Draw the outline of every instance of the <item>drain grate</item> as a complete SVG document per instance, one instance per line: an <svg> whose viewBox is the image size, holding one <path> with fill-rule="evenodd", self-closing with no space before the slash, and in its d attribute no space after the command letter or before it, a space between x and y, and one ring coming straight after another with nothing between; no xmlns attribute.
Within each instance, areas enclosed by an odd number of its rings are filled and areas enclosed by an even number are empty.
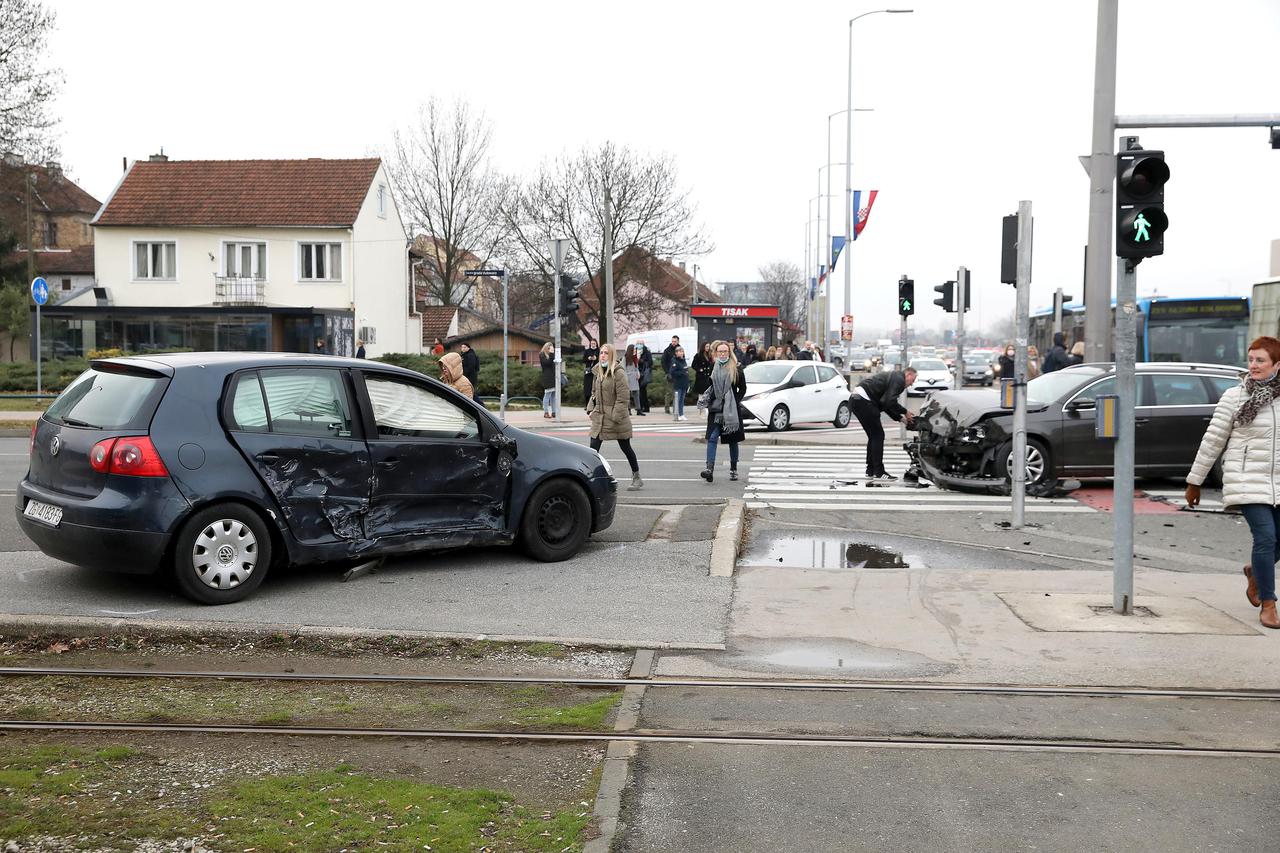
<svg viewBox="0 0 1280 853"><path fill-rule="evenodd" d="M1158 618L1158 614L1149 608L1144 606L1134 606L1132 615L1142 618ZM1114 607L1107 605L1089 605L1090 610L1099 615L1115 615Z"/></svg>

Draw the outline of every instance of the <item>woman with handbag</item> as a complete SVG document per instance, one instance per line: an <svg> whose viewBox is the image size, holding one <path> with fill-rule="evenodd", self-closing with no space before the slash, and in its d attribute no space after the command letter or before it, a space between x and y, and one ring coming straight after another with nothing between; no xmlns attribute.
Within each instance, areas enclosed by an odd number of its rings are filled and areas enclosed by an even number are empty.
<svg viewBox="0 0 1280 853"><path fill-rule="evenodd" d="M717 443L723 442L729 444L730 460L730 481L738 480L737 467L739 456L739 443L745 439L740 402L745 394L746 384L742 370L732 356L732 349L726 341L716 341L712 347L714 362L709 387L699 400L699 407L707 409L706 445L706 468L701 473L701 477L709 483L713 481Z"/></svg>
<svg viewBox="0 0 1280 853"><path fill-rule="evenodd" d="M589 443L592 450L599 451L604 441L617 441L632 470L632 481L627 490L637 490L643 487L635 453L631 446L632 428L628 407L631 394L625 369L617 365L617 357L613 345L605 343L600 348L598 364L593 368L593 393L587 407L591 423Z"/></svg>

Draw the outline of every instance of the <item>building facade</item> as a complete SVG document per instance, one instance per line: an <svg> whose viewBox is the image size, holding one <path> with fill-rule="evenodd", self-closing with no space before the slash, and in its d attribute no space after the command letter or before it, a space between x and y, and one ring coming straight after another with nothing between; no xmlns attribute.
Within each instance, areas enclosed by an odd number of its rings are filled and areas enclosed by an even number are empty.
<svg viewBox="0 0 1280 853"><path fill-rule="evenodd" d="M408 242L384 167L379 159L333 160L171 161L161 155L133 164L93 221L96 288L45 310L48 349L79 356L111 348L134 354L167 349L355 353L356 339L363 339L370 357L386 352L421 352L420 320L413 314L408 281Z"/></svg>

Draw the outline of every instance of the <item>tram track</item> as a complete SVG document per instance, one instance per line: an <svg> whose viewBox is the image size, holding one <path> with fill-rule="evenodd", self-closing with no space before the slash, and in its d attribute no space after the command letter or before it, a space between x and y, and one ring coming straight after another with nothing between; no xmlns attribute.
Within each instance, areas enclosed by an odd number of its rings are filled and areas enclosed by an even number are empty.
<svg viewBox="0 0 1280 853"><path fill-rule="evenodd" d="M71 667L0 667L0 678L45 677L67 677L148 680L190 680L394 684L488 685L538 685L607 689L641 686L650 688L747 689L825 691L907 692L1031 696L1059 696L1109 698L1150 697L1154 698L1280 701L1280 690L1267 690L1015 685L936 682L803 680L791 679L731 679L675 677L594 677L485 675L308 673L252 671L178 670L167 671Z"/></svg>
<svg viewBox="0 0 1280 853"><path fill-rule="evenodd" d="M722 745L762 745L863 748L993 750L1012 751L1244 757L1280 757L1280 749L1200 747L1153 742L1068 740L1025 738L879 736L772 734L749 732L707 732L676 730L638 729L620 732L449 730L440 729L249 725L245 724L148 723L88 721L0 720L0 731L42 731L87 733L174 734L211 734L298 737L340 737L470 741L547 742L629 742Z"/></svg>

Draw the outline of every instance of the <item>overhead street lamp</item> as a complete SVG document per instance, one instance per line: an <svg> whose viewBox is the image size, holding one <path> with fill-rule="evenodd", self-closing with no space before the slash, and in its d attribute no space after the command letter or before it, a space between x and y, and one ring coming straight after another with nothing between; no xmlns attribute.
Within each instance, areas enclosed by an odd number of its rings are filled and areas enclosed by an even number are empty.
<svg viewBox="0 0 1280 853"><path fill-rule="evenodd" d="M844 314L852 314L851 285L851 264L852 258L851 247L853 240L852 183L851 167L852 153L852 99L853 65L852 61L853 47L853 23L860 18L879 13L900 14L913 13L913 9L882 9L863 13L849 20L848 51L848 76L846 122L846 164L845 247L846 261L844 269Z"/></svg>

